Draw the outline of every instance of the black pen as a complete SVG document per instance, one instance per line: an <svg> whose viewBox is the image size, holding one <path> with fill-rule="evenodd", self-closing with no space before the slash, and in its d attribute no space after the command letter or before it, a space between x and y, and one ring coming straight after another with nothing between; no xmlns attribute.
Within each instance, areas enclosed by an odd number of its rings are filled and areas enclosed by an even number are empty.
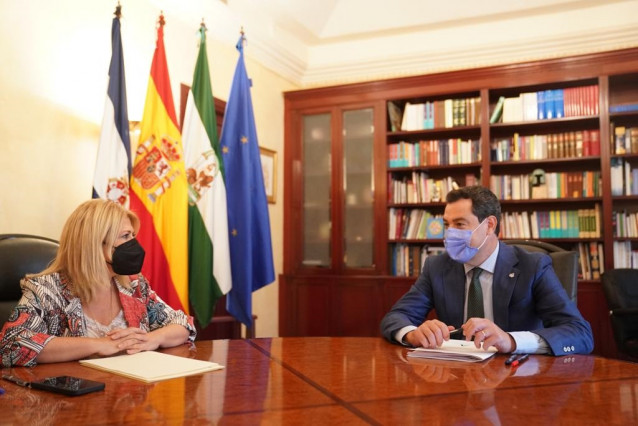
<svg viewBox="0 0 638 426"><path fill-rule="evenodd" d="M523 363L524 362L529 358L529 354L526 354L524 355L512 362L511 367L516 367Z"/></svg>
<svg viewBox="0 0 638 426"><path fill-rule="evenodd" d="M7 375L3 375L2 378L6 380L14 383L20 386L26 387L30 387L31 383L26 381L21 380L13 376Z"/></svg>
<svg viewBox="0 0 638 426"><path fill-rule="evenodd" d="M505 365L509 365L513 363L511 362L514 362L518 356L517 354L513 354L505 361Z"/></svg>

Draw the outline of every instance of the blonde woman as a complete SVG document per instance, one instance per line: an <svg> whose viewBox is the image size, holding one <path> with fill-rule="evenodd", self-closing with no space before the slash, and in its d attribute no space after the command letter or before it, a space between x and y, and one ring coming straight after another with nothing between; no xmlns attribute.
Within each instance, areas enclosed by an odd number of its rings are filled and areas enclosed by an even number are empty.
<svg viewBox="0 0 638 426"><path fill-rule="evenodd" d="M0 333L0 354L3 366L33 366L37 363L60 362L125 353L129 354L179 345L194 340L196 332L191 317L166 305L150 287L148 281L140 274L145 252L135 238L140 225L137 216L117 203L107 200L95 199L83 203L70 215L63 229L57 256L47 269L38 274L28 276L21 281L22 297Z"/></svg>

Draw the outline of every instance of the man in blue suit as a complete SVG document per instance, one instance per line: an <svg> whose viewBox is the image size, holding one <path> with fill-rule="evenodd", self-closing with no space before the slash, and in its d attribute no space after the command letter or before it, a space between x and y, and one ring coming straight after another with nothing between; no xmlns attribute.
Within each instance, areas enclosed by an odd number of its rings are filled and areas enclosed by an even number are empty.
<svg viewBox="0 0 638 426"><path fill-rule="evenodd" d="M528 252L518 247L510 246L498 240L501 214L500 202L492 192L482 186L470 186L451 191L447 195L444 216L446 253L428 257L416 282L383 319L381 325L383 336L390 341L416 347L435 348L450 338L450 332L459 327L466 341L473 337L476 346L485 348L494 347L501 353L544 353L558 355L590 353L594 347L591 327L568 297L553 269L550 257L545 254ZM427 316L433 308L438 319L428 320Z"/></svg>

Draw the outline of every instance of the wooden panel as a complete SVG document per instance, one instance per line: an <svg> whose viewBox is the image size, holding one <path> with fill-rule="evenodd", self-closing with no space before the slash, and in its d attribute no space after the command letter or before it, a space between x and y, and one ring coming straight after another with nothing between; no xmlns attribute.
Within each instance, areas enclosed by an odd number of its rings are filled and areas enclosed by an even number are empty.
<svg viewBox="0 0 638 426"><path fill-rule="evenodd" d="M381 301L380 280L358 279L342 279L335 289L333 305L335 314L335 335L342 336L380 336L379 326L380 322L379 316L379 312L382 307Z"/></svg>
<svg viewBox="0 0 638 426"><path fill-rule="evenodd" d="M383 291L384 291L383 300L383 310L385 315L398 300L409 290L412 285L416 280L416 278L395 278L386 280Z"/></svg>
<svg viewBox="0 0 638 426"><path fill-rule="evenodd" d="M608 309L605 297L600 282L588 281L579 282L578 293L578 308L585 319L590 323L594 337L594 354L609 357L617 357L617 352L616 347L611 330L611 325L608 313Z"/></svg>
<svg viewBox="0 0 638 426"><path fill-rule="evenodd" d="M332 322L333 324L333 318L331 302L333 291L331 280L314 278L312 279L295 279L292 284L296 287L295 316L292 335L307 336L328 336L333 335Z"/></svg>

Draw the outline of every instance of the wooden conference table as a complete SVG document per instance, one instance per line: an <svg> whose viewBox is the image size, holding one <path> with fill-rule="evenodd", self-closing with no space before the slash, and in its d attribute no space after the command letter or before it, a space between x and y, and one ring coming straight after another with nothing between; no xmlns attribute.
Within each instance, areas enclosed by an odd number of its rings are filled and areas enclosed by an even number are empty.
<svg viewBox="0 0 638 426"><path fill-rule="evenodd" d="M73 375L107 383L104 391L76 397L70 397L24 388L0 379L0 384L7 392L0 397L0 424L208 424L474 424L638 424L638 364L590 356L534 356L515 369L504 366L505 355L498 355L482 363L416 360L405 358L406 349L390 344L379 338L274 338L266 339L199 341L192 347L183 346L162 352L225 364L225 369L204 374L149 384L85 367L76 362L42 365L32 368L14 368L1 370L28 380L58 375Z"/></svg>

